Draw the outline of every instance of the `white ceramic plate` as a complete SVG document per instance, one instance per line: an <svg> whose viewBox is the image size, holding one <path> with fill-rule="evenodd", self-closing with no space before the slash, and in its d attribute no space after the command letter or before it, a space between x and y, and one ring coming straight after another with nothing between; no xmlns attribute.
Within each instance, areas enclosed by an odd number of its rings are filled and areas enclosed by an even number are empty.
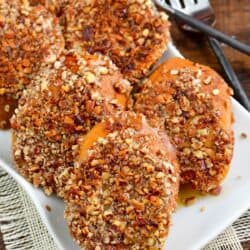
<svg viewBox="0 0 250 250"><path fill-rule="evenodd" d="M229 174L223 184L222 192L219 196L213 197L205 197L199 200L193 205L189 207L179 207L173 217L173 222L165 249L172 250L198 250L222 231L246 210L250 207L250 114L237 102L233 99L233 111L236 121L234 125L235 139L235 146L234 155ZM75 250L79 249L70 237L66 223L63 218L64 205L62 201L54 196L49 197L45 195L40 189L36 189L19 175L13 167L11 157L10 132L6 132L0 131L0 166L10 174L28 193L33 201L39 212L43 221L47 227L49 232L54 239L59 249L70 250ZM164 55L164 59L171 57L181 56L174 46L170 45L168 52ZM246 139L242 139L240 135L244 132L249 135ZM53 210L49 213L45 207L48 204ZM199 211L201 207L206 207L204 212Z"/></svg>

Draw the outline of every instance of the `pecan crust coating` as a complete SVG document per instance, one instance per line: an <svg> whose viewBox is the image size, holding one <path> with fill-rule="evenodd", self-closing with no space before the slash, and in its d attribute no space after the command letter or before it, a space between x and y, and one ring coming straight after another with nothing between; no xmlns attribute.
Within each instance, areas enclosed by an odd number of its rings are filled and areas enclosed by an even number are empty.
<svg viewBox="0 0 250 250"><path fill-rule="evenodd" d="M3 0L0 4L0 97L1 101L0 114L0 128L9 128L9 119L11 116L23 89L25 89L30 83L32 77L40 68L42 64L48 64L54 62L64 48L64 39L57 18L46 10L43 6L31 7L29 5L16 0L10 1Z"/></svg>
<svg viewBox="0 0 250 250"><path fill-rule="evenodd" d="M116 93L121 93L127 96L130 89L130 85L128 81L123 79L120 72L109 59L100 55L91 55L87 53L80 55L73 52L66 52L52 66L44 67L35 77L31 85L23 93L22 97L19 101L19 105L11 121L13 136L13 153L16 166L19 172L37 187L41 186L48 195L55 191L60 196L63 192L63 187L57 186L57 174L65 168L73 166L76 155L77 145L77 141L80 135L87 133L96 123L101 121L106 116L124 108L119 104L115 98Z"/></svg>
<svg viewBox="0 0 250 250"><path fill-rule="evenodd" d="M89 150L87 158L76 167L65 170L62 177L68 180L64 197L66 204L65 218L67 219L72 236L83 249L162 249L169 229L171 214L175 208L179 181L179 169L175 155L175 151L164 132L151 128L147 123L144 116L123 112L106 120L107 136L99 138Z"/></svg>
<svg viewBox="0 0 250 250"><path fill-rule="evenodd" d="M99 52L109 56L115 64L119 67L126 78L132 82L136 82L143 77L147 75L151 66L158 60L166 49L169 38L169 23L165 14L166 13L158 12L151 0L115 0L96 0L92 1L82 0L73 0L71 4L66 7L65 15L66 17L65 40L68 48L82 48L90 53Z"/></svg>
<svg viewBox="0 0 250 250"><path fill-rule="evenodd" d="M233 118L231 108L231 97L232 91L220 76L210 68L182 59L171 59L160 66L142 86L136 97L135 108L136 112L141 112L149 119L152 126L159 126L165 129L172 142L177 148L177 154L181 169L181 183L191 183L193 187L201 191L218 193L221 182L227 174L232 157L234 140L232 128Z"/></svg>
<svg viewBox="0 0 250 250"><path fill-rule="evenodd" d="M29 0L30 5L33 6L42 5L46 7L49 11L57 16L61 16L62 15L64 11L64 7L68 4L70 4L71 0Z"/></svg>

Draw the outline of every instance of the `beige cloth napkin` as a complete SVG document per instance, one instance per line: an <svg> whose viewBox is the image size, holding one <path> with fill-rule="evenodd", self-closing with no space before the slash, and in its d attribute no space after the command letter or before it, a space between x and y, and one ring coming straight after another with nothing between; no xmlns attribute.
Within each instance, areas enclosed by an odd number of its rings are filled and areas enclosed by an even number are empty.
<svg viewBox="0 0 250 250"><path fill-rule="evenodd" d="M8 175L4 171L0 169L0 227L7 250L56 250L58 249L47 231L45 226L41 220L31 200L17 183ZM203 250L219 250L223 249L236 250L242 250L241 242L248 241L250 240L250 209L232 225L229 227L215 239L206 246Z"/></svg>

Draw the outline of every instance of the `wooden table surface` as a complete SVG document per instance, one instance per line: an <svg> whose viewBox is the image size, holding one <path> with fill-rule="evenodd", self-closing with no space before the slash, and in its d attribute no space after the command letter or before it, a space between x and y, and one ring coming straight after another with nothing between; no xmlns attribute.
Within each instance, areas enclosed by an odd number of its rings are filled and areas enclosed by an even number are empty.
<svg viewBox="0 0 250 250"><path fill-rule="evenodd" d="M210 0L214 8L217 22L216 23L217 28L243 42L250 44L250 0ZM215 69L221 73L220 65L217 62L205 39L199 35L196 35L183 32L179 30L173 22L171 29L174 42L183 55L191 60L208 65ZM250 57L242 54L224 45L224 50L244 87L249 97L250 97ZM250 241L244 243L243 246L244 250L250 250ZM0 234L0 250L5 250Z"/></svg>

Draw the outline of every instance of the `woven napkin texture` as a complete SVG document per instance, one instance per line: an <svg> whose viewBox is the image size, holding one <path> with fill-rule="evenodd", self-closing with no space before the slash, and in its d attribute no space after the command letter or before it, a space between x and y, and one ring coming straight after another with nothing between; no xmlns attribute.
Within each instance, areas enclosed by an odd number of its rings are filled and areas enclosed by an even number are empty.
<svg viewBox="0 0 250 250"><path fill-rule="evenodd" d="M7 250L57 250L58 248L53 241L53 240L48 233L46 228L42 221L31 200L22 189L10 176L0 169L0 228L3 235L3 239ZM250 209L232 225L229 227L215 239L208 244L203 250L242 250L241 242L248 241L250 240Z"/></svg>

